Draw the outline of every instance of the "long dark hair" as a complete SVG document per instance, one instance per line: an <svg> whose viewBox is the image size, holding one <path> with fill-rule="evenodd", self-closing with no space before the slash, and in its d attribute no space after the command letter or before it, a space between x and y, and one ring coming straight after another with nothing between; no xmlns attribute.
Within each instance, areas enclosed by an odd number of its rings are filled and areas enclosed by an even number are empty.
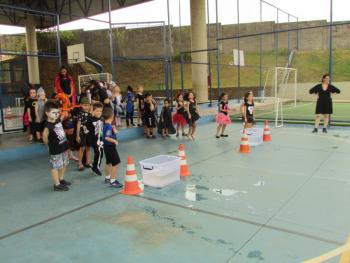
<svg viewBox="0 0 350 263"><path fill-rule="evenodd" d="M249 95L253 93L252 91L249 91L245 93L244 98L244 102L247 103L248 101L248 99ZM254 102L254 99L251 101Z"/></svg>
<svg viewBox="0 0 350 263"><path fill-rule="evenodd" d="M185 101L189 101L189 96L192 92L193 96L193 100L196 102L196 96L194 92L190 91L186 93L183 98L184 98Z"/></svg>
<svg viewBox="0 0 350 263"><path fill-rule="evenodd" d="M219 102L221 102L224 96L228 94L224 92L220 94L222 95L219 96Z"/></svg>
<svg viewBox="0 0 350 263"><path fill-rule="evenodd" d="M67 68L65 66L61 66L59 70L59 74L60 78L67 77L70 75ZM66 70L66 74L64 77L61 73L61 72L64 68Z"/></svg>
<svg viewBox="0 0 350 263"><path fill-rule="evenodd" d="M323 83L323 81L326 77L330 77L330 75L331 74L327 73L323 75L322 78L321 82Z"/></svg>

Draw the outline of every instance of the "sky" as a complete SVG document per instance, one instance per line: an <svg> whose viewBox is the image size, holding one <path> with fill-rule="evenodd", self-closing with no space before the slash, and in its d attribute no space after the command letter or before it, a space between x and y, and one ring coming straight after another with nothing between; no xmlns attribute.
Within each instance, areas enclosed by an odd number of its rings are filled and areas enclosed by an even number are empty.
<svg viewBox="0 0 350 263"><path fill-rule="evenodd" d="M112 23L119 23L149 21L167 21L167 0L154 0L150 2L118 10L112 12ZM267 0L268 2L293 15L299 17L299 21L324 19L329 20L330 14L330 0ZM178 27L180 21L179 10L181 11L181 25L190 25L190 0L169 0L170 4L170 23ZM239 17L241 23L256 22L260 21L260 15L259 0L239 0L239 8L240 12ZM237 23L237 0L218 0L218 5L219 21L223 24L232 24ZM65 24L60 26L60 30L71 30L76 29L93 30L107 28L109 24L83 19ZM333 21L343 21L350 20L350 0L333 0ZM263 3L262 21L277 21L277 9ZM4 26L0 25L0 34L5 34L24 33L24 28ZM216 20L215 11L215 0L207 0L209 3L209 22L214 24ZM288 22L288 15L279 10L278 15L279 22ZM102 14L94 17L108 22L108 14ZM296 18L290 16L290 22L296 21Z"/></svg>

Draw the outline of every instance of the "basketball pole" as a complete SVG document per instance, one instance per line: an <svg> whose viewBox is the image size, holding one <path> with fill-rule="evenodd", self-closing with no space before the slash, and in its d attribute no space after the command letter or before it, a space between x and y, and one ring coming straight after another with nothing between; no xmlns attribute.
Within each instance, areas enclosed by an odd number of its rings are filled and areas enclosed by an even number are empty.
<svg viewBox="0 0 350 263"><path fill-rule="evenodd" d="M111 0L108 0L108 6L109 24L109 34L110 56L111 62L110 60L111 65L111 69L112 79L117 82L116 77L114 64L114 60L113 43L113 35L112 26L111 9Z"/></svg>
<svg viewBox="0 0 350 263"><path fill-rule="evenodd" d="M329 70L330 80L330 84L332 84L333 74L333 50L332 52L333 46L333 0L330 0L330 18L329 37ZM329 121L328 126L332 125L331 124L331 114L329 114Z"/></svg>

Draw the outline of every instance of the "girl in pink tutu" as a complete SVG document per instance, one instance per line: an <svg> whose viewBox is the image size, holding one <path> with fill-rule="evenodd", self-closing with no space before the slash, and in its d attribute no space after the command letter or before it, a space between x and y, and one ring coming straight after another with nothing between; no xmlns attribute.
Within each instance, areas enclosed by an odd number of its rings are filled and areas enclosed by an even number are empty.
<svg viewBox="0 0 350 263"><path fill-rule="evenodd" d="M188 115L188 110L184 102L183 96L181 93L177 95L176 100L176 112L173 117L173 124L176 125L176 137L179 137L179 132L181 126L182 131L182 135L183 137L186 136L184 129L186 127L187 123L186 119Z"/></svg>
<svg viewBox="0 0 350 263"><path fill-rule="evenodd" d="M218 124L216 136L216 138L224 137L228 137L228 135L226 134L224 134L225 129L228 124L231 124L231 120L228 111L229 113L228 102L228 96L226 93L222 93L219 99L219 112L216 117L216 121Z"/></svg>

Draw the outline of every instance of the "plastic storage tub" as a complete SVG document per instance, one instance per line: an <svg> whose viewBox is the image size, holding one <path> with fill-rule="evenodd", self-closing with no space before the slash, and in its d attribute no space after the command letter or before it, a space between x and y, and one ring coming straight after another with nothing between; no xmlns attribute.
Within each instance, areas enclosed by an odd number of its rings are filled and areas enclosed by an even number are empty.
<svg viewBox="0 0 350 263"><path fill-rule="evenodd" d="M263 143L263 133L264 129L262 128L246 128L247 132L249 144L251 146L257 146ZM243 131L242 132L243 134Z"/></svg>
<svg viewBox="0 0 350 263"><path fill-rule="evenodd" d="M168 185L172 183L180 180L180 158L175 156L160 155L141 161L140 162L144 186L145 185L160 188Z"/></svg>

